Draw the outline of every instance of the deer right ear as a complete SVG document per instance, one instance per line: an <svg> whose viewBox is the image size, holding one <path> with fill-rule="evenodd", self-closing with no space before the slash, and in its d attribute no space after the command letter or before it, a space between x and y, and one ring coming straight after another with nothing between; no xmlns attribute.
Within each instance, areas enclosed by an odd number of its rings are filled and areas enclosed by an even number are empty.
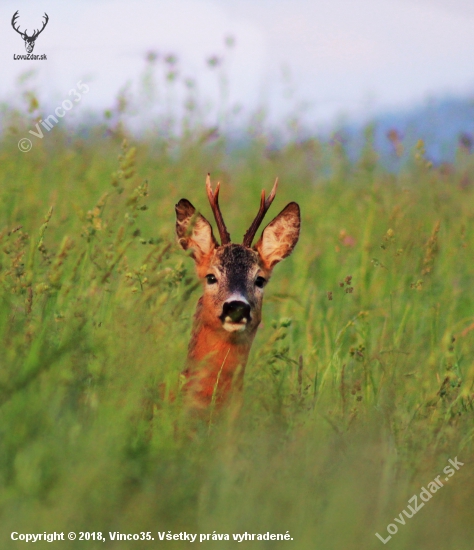
<svg viewBox="0 0 474 550"><path fill-rule="evenodd" d="M192 256L197 263L200 263L204 257L210 254L218 245L213 233L211 225L201 214L197 213L193 205L187 199L182 199L175 205L176 217L176 232L180 246L185 250L191 250Z"/></svg>
<svg viewBox="0 0 474 550"><path fill-rule="evenodd" d="M265 267L270 270L280 261L290 255L298 240L300 231L300 210L297 203L291 202L267 225L263 232L261 237L254 247L259 254Z"/></svg>

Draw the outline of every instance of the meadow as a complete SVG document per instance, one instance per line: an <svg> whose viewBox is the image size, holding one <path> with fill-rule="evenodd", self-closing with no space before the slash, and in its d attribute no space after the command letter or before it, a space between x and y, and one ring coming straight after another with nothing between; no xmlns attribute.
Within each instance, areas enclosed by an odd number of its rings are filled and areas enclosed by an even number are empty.
<svg viewBox="0 0 474 550"><path fill-rule="evenodd" d="M207 127L196 127L171 140L152 133L134 138L123 124L103 120L76 134L60 124L24 154L16 146L42 108L27 94L30 110L3 109L4 131L0 140L0 342L0 548L24 548L26 543L12 541L9 533L102 532L107 542L74 540L56 544L62 549L188 547L189 541L159 542L157 532L209 534L210 541L192 543L206 549L231 547L365 550L383 548L389 523L399 529L385 545L391 549L472 550L474 531L472 516L474 477L474 302L472 258L474 247L474 163L470 151L461 148L453 165L435 166L428 160L421 141L397 173L389 173L376 158L369 128L365 147L358 160L349 159L343 142L296 138L273 148L263 131L236 148ZM174 233L174 204L184 196L212 220L204 186L206 172L221 183L221 206L231 235L238 243L257 210L261 188L270 189L276 175L281 183L271 212L274 216L288 201L298 201L302 210L302 234L293 255L277 266L265 294L263 317L248 363L240 412L222 410L209 424L191 424L181 401L163 398L160 385L173 392L185 359L195 305L201 292L192 261L177 245ZM401 515L410 499L441 474L442 485L412 518ZM233 533L290 533L290 541L233 541ZM156 541L111 541L108 534L151 532ZM449 477L442 471L454 458L464 464ZM230 540L212 541L212 534L228 534ZM37 542L35 548L50 548L49 542Z"/></svg>

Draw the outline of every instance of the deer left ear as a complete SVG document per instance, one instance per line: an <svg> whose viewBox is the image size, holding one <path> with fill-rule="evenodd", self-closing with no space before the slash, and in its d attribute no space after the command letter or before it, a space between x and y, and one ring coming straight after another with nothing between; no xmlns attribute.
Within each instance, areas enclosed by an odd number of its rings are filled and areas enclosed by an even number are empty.
<svg viewBox="0 0 474 550"><path fill-rule="evenodd" d="M218 244L213 234L211 225L202 215L197 213L193 205L187 199L181 199L175 207L176 215L176 232L180 246L185 250L190 250L195 261L199 264L218 246Z"/></svg>
<svg viewBox="0 0 474 550"><path fill-rule="evenodd" d="M259 240L254 247L260 255L266 269L271 269L280 261L291 254L298 240L300 231L300 209L297 203L291 202L266 226Z"/></svg>

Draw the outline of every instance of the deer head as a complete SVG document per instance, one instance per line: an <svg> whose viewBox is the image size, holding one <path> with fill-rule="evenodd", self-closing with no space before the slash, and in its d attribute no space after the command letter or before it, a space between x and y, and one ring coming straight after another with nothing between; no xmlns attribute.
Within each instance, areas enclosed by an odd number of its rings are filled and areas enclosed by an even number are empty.
<svg viewBox="0 0 474 550"><path fill-rule="evenodd" d="M291 202L266 226L256 244L252 246L253 239L275 196L277 185L277 180L267 200L263 190L258 213L244 237L242 244L231 243L231 239L224 222L218 203L219 183L213 193L209 174L206 181L207 194L216 221L221 241L220 246L214 235L210 224L187 199L181 199L176 206L176 231L180 245L185 250L189 250L196 264L198 277L203 281L204 292L199 302L195 318L195 325L187 359L201 360L209 356L215 360L215 367L222 369L222 365L227 362L232 365L232 357L228 357L233 348L240 366L244 368L253 338L260 322L264 289L270 279L274 266L290 254L298 241L300 228L300 212L298 204ZM207 391L215 387L212 365L207 371ZM228 381L232 376L232 367L226 368Z"/></svg>
<svg viewBox="0 0 474 550"><path fill-rule="evenodd" d="M17 10L13 16L11 23L14 30L19 33L25 42L25 46L27 53L32 53L34 49L36 39L42 31L43 31L49 20L48 16L45 12L44 16L44 20L41 30L35 30L30 37L27 33L27 29L23 32L21 32L19 26L15 26L16 23L19 16L19 11Z"/></svg>

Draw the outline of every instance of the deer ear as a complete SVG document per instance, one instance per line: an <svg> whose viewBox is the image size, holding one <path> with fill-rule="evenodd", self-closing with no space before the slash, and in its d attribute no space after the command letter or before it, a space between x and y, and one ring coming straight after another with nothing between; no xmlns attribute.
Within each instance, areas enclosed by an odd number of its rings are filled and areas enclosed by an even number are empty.
<svg viewBox="0 0 474 550"><path fill-rule="evenodd" d="M211 225L201 214L197 213L193 205L187 199L181 199L175 207L176 215L176 232L180 246L185 250L191 250L192 256L198 264L204 257L211 253L218 245L218 244L213 234Z"/></svg>
<svg viewBox="0 0 474 550"><path fill-rule="evenodd" d="M271 269L280 261L291 254L299 238L300 226L300 210L297 203L291 202L265 227L260 238L255 247L261 258L266 269Z"/></svg>

